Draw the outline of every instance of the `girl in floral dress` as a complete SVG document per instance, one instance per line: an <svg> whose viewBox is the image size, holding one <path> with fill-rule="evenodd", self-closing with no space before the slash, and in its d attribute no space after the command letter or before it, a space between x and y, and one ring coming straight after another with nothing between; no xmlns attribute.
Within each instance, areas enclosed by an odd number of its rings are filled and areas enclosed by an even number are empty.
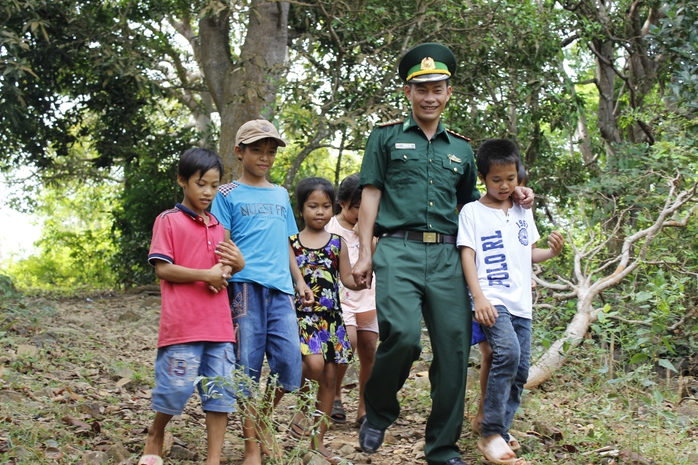
<svg viewBox="0 0 698 465"><path fill-rule="evenodd" d="M330 182L322 178L312 177L299 182L296 189L296 199L305 227L299 234L290 238L297 262L306 282L314 294L315 302L312 306L304 306L299 300L296 305L299 325L302 360L302 376L305 381L301 390L307 392L309 380L318 382L317 409L324 414L319 426L308 433L305 429L305 420L302 412L297 413L291 426L291 433L298 438L308 434L311 440L311 447L331 463L338 463L341 459L328 449L323 443L334 398L337 365L349 363L352 357L352 349L344 324L339 296L339 278L348 289L356 289L348 256L348 248L341 237L326 231L324 226L332 219L334 200L334 189Z"/></svg>

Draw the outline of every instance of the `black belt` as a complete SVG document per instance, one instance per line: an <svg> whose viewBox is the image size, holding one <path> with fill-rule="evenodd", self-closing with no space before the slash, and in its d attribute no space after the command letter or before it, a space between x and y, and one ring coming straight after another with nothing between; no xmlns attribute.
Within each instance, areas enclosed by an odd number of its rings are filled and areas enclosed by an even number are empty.
<svg viewBox="0 0 698 465"><path fill-rule="evenodd" d="M409 231L401 230L391 232L389 233L385 233L380 237L394 237L427 243L439 243L456 244L456 236L448 235L444 235L439 233L433 232Z"/></svg>

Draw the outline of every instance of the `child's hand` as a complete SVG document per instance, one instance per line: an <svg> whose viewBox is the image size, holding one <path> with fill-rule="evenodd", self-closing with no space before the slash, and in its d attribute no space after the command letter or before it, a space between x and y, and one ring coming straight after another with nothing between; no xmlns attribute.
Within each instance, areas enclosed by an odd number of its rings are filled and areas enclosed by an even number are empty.
<svg viewBox="0 0 698 465"><path fill-rule="evenodd" d="M492 305L488 299L482 297L482 298L474 300L474 304L475 320L482 325L489 327L493 326L498 316L498 312L496 308Z"/></svg>
<svg viewBox="0 0 698 465"><path fill-rule="evenodd" d="M230 271L228 266L219 263L210 268L207 272L207 277L206 281L212 291L212 292L216 293L228 286L227 280L230 276Z"/></svg>
<svg viewBox="0 0 698 465"><path fill-rule="evenodd" d="M226 280L232 277L232 269L229 265L224 265L223 268L223 276ZM211 291L215 293L216 293L222 290L225 286L222 286L218 288L216 288L209 284L208 286ZM228 285L226 282L226 287Z"/></svg>
<svg viewBox="0 0 698 465"><path fill-rule="evenodd" d="M245 261L243 256L236 244L230 240L227 242L220 242L216 248L216 254L219 255L221 263L230 267L231 269L231 275L238 272L243 269L245 265Z"/></svg>
<svg viewBox="0 0 698 465"><path fill-rule="evenodd" d="M549 236L547 243L554 256L558 256L561 252L564 246L564 237L557 231L552 231Z"/></svg>
<svg viewBox="0 0 698 465"><path fill-rule="evenodd" d="M297 284L297 290L300 300L302 307L309 307L313 305L315 301L313 293L311 289L307 285L304 280Z"/></svg>

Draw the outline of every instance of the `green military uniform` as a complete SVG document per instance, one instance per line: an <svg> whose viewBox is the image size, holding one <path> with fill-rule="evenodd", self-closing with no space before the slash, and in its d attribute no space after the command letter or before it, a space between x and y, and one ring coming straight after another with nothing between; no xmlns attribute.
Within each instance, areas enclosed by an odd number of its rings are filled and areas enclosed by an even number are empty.
<svg viewBox="0 0 698 465"><path fill-rule="evenodd" d="M376 277L376 302L381 341L371 376L364 390L368 422L383 430L397 419L400 409L396 394L407 378L412 364L420 355L421 318L423 317L429 332L434 357L430 369L432 408L426 427L426 458L430 464L441 464L460 455L457 444L462 430L467 369L470 346L471 309L455 238L458 227L457 206L480 198L476 186L477 173L472 149L467 139L446 130L440 122L436 134L429 140L411 116L403 122L376 127L368 139L360 175L360 185L372 185L382 191L374 233L380 237L373 259L373 267Z"/></svg>

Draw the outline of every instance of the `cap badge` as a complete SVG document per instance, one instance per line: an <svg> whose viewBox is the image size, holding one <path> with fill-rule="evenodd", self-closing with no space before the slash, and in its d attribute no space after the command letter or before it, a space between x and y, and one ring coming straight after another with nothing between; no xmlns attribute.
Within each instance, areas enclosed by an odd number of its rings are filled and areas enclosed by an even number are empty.
<svg viewBox="0 0 698 465"><path fill-rule="evenodd" d="M446 156L451 162L460 163L462 162L462 160L454 155L450 154Z"/></svg>
<svg viewBox="0 0 698 465"><path fill-rule="evenodd" d="M435 63L432 57L426 57L421 61L421 65L420 69L423 70L432 70L436 69Z"/></svg>
<svg viewBox="0 0 698 465"><path fill-rule="evenodd" d="M267 126L261 126L261 129L265 132L270 132L271 129Z"/></svg>

